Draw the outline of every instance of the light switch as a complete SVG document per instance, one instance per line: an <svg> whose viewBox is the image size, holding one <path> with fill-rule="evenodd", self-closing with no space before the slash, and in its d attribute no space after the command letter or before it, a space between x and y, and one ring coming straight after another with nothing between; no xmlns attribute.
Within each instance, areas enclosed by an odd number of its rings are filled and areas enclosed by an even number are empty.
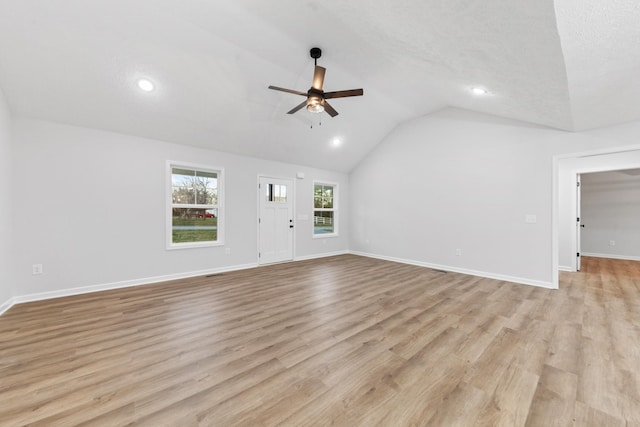
<svg viewBox="0 0 640 427"><path fill-rule="evenodd" d="M537 222L537 216L533 214L527 214L525 217L525 223L532 224L538 223Z"/></svg>

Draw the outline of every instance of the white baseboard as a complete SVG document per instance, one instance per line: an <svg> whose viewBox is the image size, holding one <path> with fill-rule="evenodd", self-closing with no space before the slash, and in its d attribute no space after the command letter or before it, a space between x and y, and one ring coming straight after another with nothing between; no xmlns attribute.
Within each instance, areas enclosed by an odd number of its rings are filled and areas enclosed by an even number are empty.
<svg viewBox="0 0 640 427"><path fill-rule="evenodd" d="M504 275L466 269L429 263L420 261L410 260L386 256L361 252L355 251L349 251L349 253L362 256L384 260L396 262L439 270L464 274L498 280L551 289L556 289L551 282L542 281Z"/></svg>
<svg viewBox="0 0 640 427"><path fill-rule="evenodd" d="M168 275L159 276L81 287L65 289L54 291L22 295L13 297L0 305L0 316L16 304L102 291L145 285L173 280L248 269L258 267L257 263L239 265ZM475 276L533 286L554 289L551 283L542 281L478 271L417 261L355 251L341 251L295 257L294 262L347 254L351 254L424 267ZM591 254L584 256L600 256ZM607 255L601 257L613 257ZM640 258L632 258L639 260Z"/></svg>
<svg viewBox="0 0 640 427"><path fill-rule="evenodd" d="M261 266L256 263L250 263L239 265L182 273L129 280L82 287L71 288L47 292L29 294L17 296L11 298L0 306L0 316L16 304L30 302L96 292L151 284L186 278L243 270ZM310 255L295 258L294 261L300 261L339 255L343 255L350 252L345 250L336 252Z"/></svg>
<svg viewBox="0 0 640 427"><path fill-rule="evenodd" d="M294 258L294 261L302 261L315 259L328 257L348 254L351 253L347 250L342 250L344 251L339 251L327 253L315 254L311 255L299 256Z"/></svg>
<svg viewBox="0 0 640 427"><path fill-rule="evenodd" d="M136 279L132 280L95 285L90 286L65 289L55 291L38 293L17 296L13 298L13 304L23 303L82 294L122 288L131 287L187 278L247 269L257 267L257 264L253 263L240 265L175 274Z"/></svg>
<svg viewBox="0 0 640 427"><path fill-rule="evenodd" d="M15 304L15 300L14 298L10 298L5 302L0 305L0 316L8 310Z"/></svg>
<svg viewBox="0 0 640 427"><path fill-rule="evenodd" d="M575 272L575 270L570 266L558 266L558 270L561 271L571 272Z"/></svg>
<svg viewBox="0 0 640 427"><path fill-rule="evenodd" d="M602 258L617 259L624 260L636 261L640 261L640 257L634 256L619 255L609 254L587 253L582 252L581 256L582 256Z"/></svg>

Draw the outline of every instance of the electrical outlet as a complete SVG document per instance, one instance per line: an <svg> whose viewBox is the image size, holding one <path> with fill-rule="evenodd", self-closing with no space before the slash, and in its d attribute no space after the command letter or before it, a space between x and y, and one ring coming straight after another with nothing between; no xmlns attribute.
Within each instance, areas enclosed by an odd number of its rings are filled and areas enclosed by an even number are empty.
<svg viewBox="0 0 640 427"><path fill-rule="evenodd" d="M33 264L32 267L32 274L35 275L41 275L43 272L43 268L42 264Z"/></svg>
<svg viewBox="0 0 640 427"><path fill-rule="evenodd" d="M609 246L615 246L615 242L614 240L610 240L609 242Z"/></svg>
<svg viewBox="0 0 640 427"><path fill-rule="evenodd" d="M225 253L226 255L230 255L231 253L231 249L230 247L226 247L225 249Z"/></svg>
<svg viewBox="0 0 640 427"><path fill-rule="evenodd" d="M461 256L462 254L462 252L460 248L459 248L455 250L455 255L457 256Z"/></svg>

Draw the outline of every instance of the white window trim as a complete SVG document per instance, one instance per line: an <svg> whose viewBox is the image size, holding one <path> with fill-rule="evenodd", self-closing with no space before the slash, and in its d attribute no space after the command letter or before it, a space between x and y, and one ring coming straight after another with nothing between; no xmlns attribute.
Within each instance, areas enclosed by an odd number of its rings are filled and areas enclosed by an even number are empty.
<svg viewBox="0 0 640 427"><path fill-rule="evenodd" d="M339 187L338 183L334 182L327 181L321 180L313 180L313 186L312 191L314 195L312 199L312 221L315 221L314 216L315 218L314 212L317 210L324 210L315 208L315 185L323 185L332 186L334 190L333 193L333 209L334 214L333 218L334 222L334 232L327 234L315 234L314 230L315 230L314 224L312 222L312 238L317 239L337 237L339 236Z"/></svg>
<svg viewBox="0 0 640 427"><path fill-rule="evenodd" d="M166 249L169 250L223 246L224 244L224 221L225 217L224 208L224 195L225 191L224 178L224 168L186 162L168 160L166 163L166 181L165 185L166 197L165 215L166 215L165 231L166 235ZM181 168L199 170L209 172L216 172L218 175L218 202L217 241L213 242L197 242L173 243L172 238L172 168Z"/></svg>

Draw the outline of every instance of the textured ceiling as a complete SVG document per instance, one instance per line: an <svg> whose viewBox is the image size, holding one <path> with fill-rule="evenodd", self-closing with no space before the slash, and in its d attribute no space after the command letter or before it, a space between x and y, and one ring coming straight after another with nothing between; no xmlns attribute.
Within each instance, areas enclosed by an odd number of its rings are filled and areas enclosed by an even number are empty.
<svg viewBox="0 0 640 427"><path fill-rule="evenodd" d="M640 119L640 3L636 0L526 0L395 0L322 0L236 0L220 1L136 0L0 0L0 85L14 114L346 172L350 171L389 131L401 122L452 106L572 131ZM294 115L284 114L302 100L299 96L267 90L268 84L306 91L312 82L313 62L308 52L314 45L324 49L319 64L327 68L324 89L329 91L364 87L364 97L331 100L340 115L334 118L301 111ZM155 81L156 90L147 94L136 89L136 79L143 76ZM469 90L476 85L488 89L487 96L474 96ZM344 140L341 148L330 147L335 136Z"/></svg>

